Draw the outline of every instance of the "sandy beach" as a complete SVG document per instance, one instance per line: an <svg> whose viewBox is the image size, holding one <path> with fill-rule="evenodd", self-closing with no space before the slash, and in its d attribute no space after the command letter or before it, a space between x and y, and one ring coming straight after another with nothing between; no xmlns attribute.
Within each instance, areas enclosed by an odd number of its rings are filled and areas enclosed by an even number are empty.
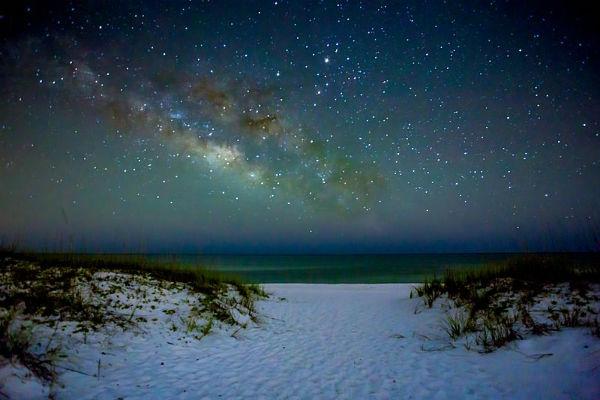
<svg viewBox="0 0 600 400"><path fill-rule="evenodd" d="M0 400L188 400L555 399L600 400L600 34L594 1L294 1L4 0L0 9L0 314Z"/></svg>
<svg viewBox="0 0 600 400"><path fill-rule="evenodd" d="M60 399L174 399L252 398L257 399L466 399L502 398L511 399L550 398L555 399L592 399L600 397L600 342L585 329L565 329L551 335L518 340L492 353L484 354L451 343L442 328L443 311L438 308L425 309L421 300L409 298L411 284L350 285L272 284L264 287L272 296L256 304L261 321L241 330L219 328L200 341L152 324L139 330L92 333L81 344L81 337L75 335L64 338L63 346L70 345L68 362L64 363L57 384L50 388L41 385L18 368L8 365L0 369L0 378L4 383L3 392L13 398L46 398L50 392ZM179 305L181 297L169 296L158 300L163 309ZM149 319L163 313L147 308L142 313ZM178 318L163 315L159 318Z"/></svg>

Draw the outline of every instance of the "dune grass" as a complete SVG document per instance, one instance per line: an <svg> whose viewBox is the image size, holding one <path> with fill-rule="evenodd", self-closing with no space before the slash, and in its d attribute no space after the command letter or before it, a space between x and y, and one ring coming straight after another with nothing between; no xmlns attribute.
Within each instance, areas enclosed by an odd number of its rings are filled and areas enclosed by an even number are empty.
<svg viewBox="0 0 600 400"><path fill-rule="evenodd" d="M106 317L101 311L87 305L81 294L73 289L80 281L89 281L96 272L116 272L128 275L141 275L153 278L161 282L181 283L194 292L203 295L203 302L207 308L211 310L217 320L232 323L227 310L219 300L231 287L237 292L240 303L250 312L254 313L254 300L267 296L259 285L245 283L236 276L209 271L199 266L187 266L172 262L161 262L153 261L141 256L115 255L102 255L67 253L19 253L13 252L10 257L5 257L0 263L0 270L3 274L4 288L9 284L16 286L22 286L21 290L13 291L12 295L4 293L0 306L11 307L22 301L26 304L26 313L48 316L68 310L71 317L80 320L102 323Z"/></svg>
<svg viewBox="0 0 600 400"><path fill-rule="evenodd" d="M37 354L31 351L33 343L32 330L32 324L24 324L18 320L22 311L18 308L12 307L8 309L0 308L0 357L9 360L17 360L28 369L36 376L44 381L53 381L56 377L56 371L54 367L54 363L59 354L60 348L56 346L45 348L44 354Z"/></svg>
<svg viewBox="0 0 600 400"><path fill-rule="evenodd" d="M253 295L264 296L265 294L259 285L245 283L238 276L208 270L200 266L189 266L174 262L161 262L152 260L140 255L98 254L64 253L16 253L19 259L35 262L44 268L57 265L64 267L84 268L91 271L109 271L129 273L146 273L157 279L189 284L199 293L210 294L214 289L228 284L234 286L245 298Z"/></svg>
<svg viewBox="0 0 600 400"><path fill-rule="evenodd" d="M485 351L491 351L521 337L526 333L543 334L565 327L589 326L597 337L599 294L591 288L600 288L600 264L597 259L576 259L567 255L536 255L532 254L512 258L504 262L488 264L477 268L448 270L440 277L433 277L414 289L412 294L422 298L424 305L431 308L439 298L443 298L449 301L452 309L443 325L450 338L455 340L463 336L474 335L475 342ZM541 305L548 303L549 297L556 298L544 310L540 310Z"/></svg>
<svg viewBox="0 0 600 400"><path fill-rule="evenodd" d="M199 339L209 334L217 322L231 326L245 327L246 323L240 322L240 315L246 315L253 321L258 321L254 301L267 295L259 285L245 283L237 277L206 270L198 266L186 266L171 262L163 263L149 260L141 256L25 253L5 249L0 256L0 356L5 359L17 359L39 377L46 380L53 379L52 357L59 349L32 352L31 347L31 327L42 324L54 328L66 321L76 324L73 333L87 334L109 325L126 330L138 324L148 322L145 317L136 313L141 304L157 304L156 293L147 288L155 288L162 293L185 290L190 295L186 315L178 316L182 326L173 322L170 329L174 331L181 329L191 336ZM179 310L162 310L166 314L175 314Z"/></svg>

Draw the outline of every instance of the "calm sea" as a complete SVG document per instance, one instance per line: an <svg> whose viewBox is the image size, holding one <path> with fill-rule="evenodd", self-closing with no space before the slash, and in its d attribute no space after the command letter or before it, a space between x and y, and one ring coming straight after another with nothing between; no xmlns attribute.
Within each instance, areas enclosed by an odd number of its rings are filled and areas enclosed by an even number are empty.
<svg viewBox="0 0 600 400"><path fill-rule="evenodd" d="M213 270L236 274L248 281L258 283L404 283L421 282L427 277L442 273L446 268L473 268L485 263L504 260L514 255L507 253L491 254L413 254L391 255L168 255L150 255L151 258L163 261L177 261L188 265L193 269L195 264Z"/></svg>

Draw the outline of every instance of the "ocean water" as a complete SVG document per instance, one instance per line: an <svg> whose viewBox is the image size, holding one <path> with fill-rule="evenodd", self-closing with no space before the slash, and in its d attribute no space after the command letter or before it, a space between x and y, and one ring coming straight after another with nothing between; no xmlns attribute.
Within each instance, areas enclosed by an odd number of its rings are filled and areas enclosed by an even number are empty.
<svg viewBox="0 0 600 400"><path fill-rule="evenodd" d="M428 277L442 274L447 268L473 268L489 262L501 261L515 255L510 253L482 254L471 254L412 254L390 255L186 255L152 255L148 257L162 261L175 261L189 265L190 269L198 265L208 269L235 274L250 282L259 283L411 283L421 282Z"/></svg>

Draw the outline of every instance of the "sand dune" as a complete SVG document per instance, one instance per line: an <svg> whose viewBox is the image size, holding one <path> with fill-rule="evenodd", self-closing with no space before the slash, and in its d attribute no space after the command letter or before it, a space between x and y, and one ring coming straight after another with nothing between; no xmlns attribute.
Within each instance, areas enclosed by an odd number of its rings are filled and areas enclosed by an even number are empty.
<svg viewBox="0 0 600 400"><path fill-rule="evenodd" d="M238 332L219 330L201 340L188 339L155 325L145 332L120 332L110 336L98 333L71 350L70 359L80 372L63 371L59 379L62 386L53 388L57 398L78 399L168 399L228 399L241 398L264 399L477 399L492 398L521 399L600 398L600 341L584 329L566 329L552 335L521 340L490 354L468 351L462 346L452 347L441 327L443 312L435 309L422 312L422 301L409 298L410 284L356 285L274 284L265 287L273 296L257 304L263 322ZM48 395L46 389L20 385L13 375L4 390L22 396ZM4 368L2 374L6 377L8 369Z"/></svg>

